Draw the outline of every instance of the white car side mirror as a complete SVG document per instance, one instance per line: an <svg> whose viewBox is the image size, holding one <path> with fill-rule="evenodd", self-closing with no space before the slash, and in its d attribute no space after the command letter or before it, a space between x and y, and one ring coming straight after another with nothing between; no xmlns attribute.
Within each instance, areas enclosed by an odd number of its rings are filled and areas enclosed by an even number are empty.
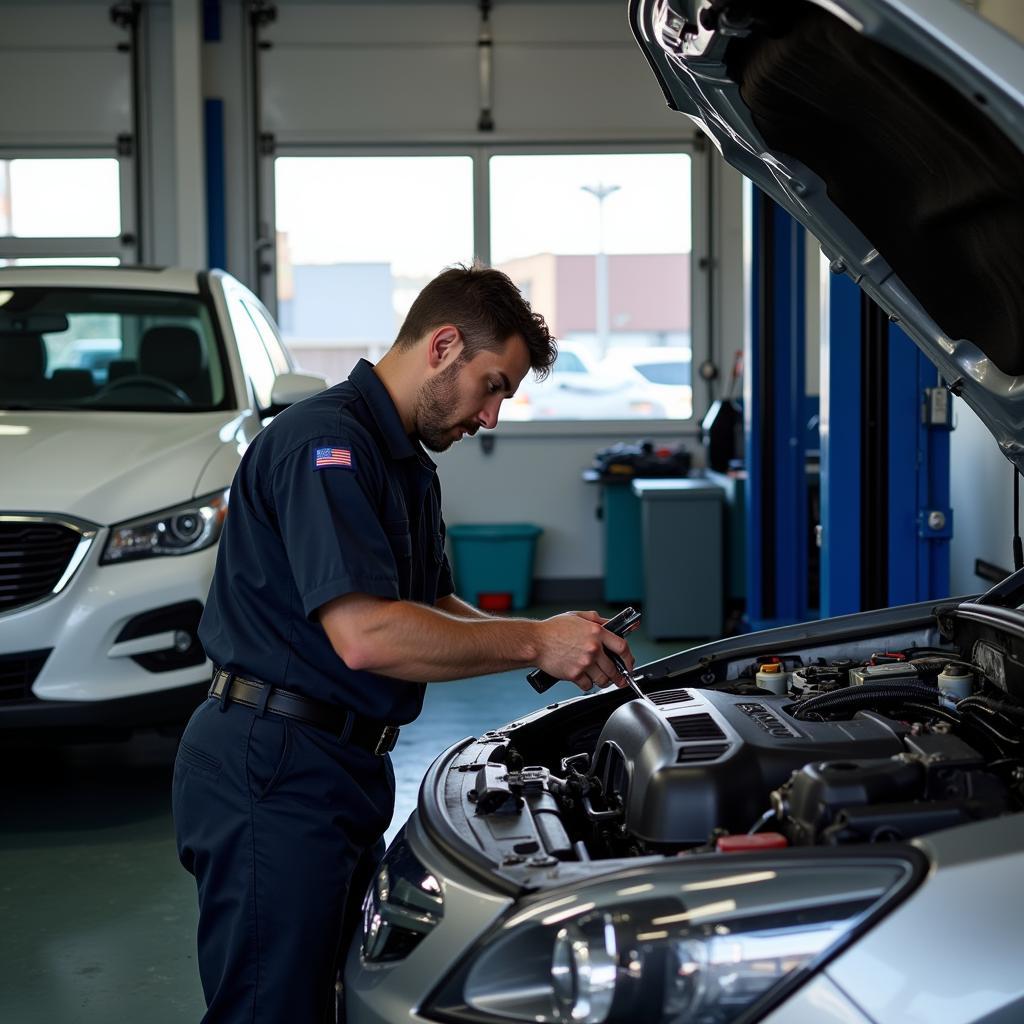
<svg viewBox="0 0 1024 1024"><path fill-rule="evenodd" d="M327 379L319 375L301 372L288 372L279 375L275 378L271 394L271 406L275 409L281 409L320 392L327 386Z"/></svg>

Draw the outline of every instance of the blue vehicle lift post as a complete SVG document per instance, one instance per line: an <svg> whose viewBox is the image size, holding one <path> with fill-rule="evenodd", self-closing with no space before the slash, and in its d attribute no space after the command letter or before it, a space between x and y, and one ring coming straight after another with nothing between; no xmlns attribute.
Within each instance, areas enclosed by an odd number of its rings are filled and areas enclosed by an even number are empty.
<svg viewBox="0 0 1024 1024"><path fill-rule="evenodd" d="M940 385L936 371L901 329L848 278L836 276L829 280L823 318L821 365L822 615L833 615L945 597L949 589L949 549L953 520L950 502L949 440L951 399Z"/></svg>
<svg viewBox="0 0 1024 1024"><path fill-rule="evenodd" d="M744 355L744 413L745 453L748 476L746 527L747 567L747 615L753 629L800 621L808 618L808 536L806 458L805 332L804 327L804 230L794 219L756 187L750 186L748 228L752 248L749 271L749 318Z"/></svg>

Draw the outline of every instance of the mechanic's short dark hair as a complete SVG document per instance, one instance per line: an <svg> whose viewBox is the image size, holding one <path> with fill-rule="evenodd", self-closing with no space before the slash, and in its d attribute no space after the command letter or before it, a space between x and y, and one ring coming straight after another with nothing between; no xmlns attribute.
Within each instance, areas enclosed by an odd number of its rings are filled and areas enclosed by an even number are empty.
<svg viewBox="0 0 1024 1024"><path fill-rule="evenodd" d="M557 346L542 315L533 311L521 292L506 274L498 270L477 265L470 266L456 265L445 270L426 285L414 301L396 339L395 347L406 350L437 327L447 324L456 325L464 338L464 357L469 360L481 350L500 350L513 335L520 335L528 347L531 366L539 380L546 376L557 355Z"/></svg>

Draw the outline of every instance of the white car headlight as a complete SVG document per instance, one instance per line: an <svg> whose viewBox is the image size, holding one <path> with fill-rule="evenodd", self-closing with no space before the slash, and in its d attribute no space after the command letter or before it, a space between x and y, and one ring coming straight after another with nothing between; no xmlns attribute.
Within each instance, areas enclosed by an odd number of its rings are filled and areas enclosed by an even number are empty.
<svg viewBox="0 0 1024 1024"><path fill-rule="evenodd" d="M619 873L605 880L543 896L517 911L471 952L430 998L425 1015L434 1019L481 1022L529 1022L545 1024L727 1024L775 1001L798 984L848 937L920 876L920 864L896 854L870 857L808 857L677 862Z"/></svg>
<svg viewBox="0 0 1024 1024"><path fill-rule="evenodd" d="M101 564L119 563L142 558L188 554L211 546L219 540L228 509L229 490L220 490L176 507L113 526L101 559Z"/></svg>

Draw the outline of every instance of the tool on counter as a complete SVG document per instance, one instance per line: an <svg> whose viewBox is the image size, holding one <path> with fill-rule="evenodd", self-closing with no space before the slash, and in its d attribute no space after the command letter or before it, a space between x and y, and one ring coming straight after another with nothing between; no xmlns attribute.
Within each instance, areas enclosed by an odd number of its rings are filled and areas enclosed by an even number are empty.
<svg viewBox="0 0 1024 1024"><path fill-rule="evenodd" d="M604 623L603 628L618 636L623 637L637 627L641 618L641 613L631 606L624 609ZM535 669L528 674L527 679L531 686L539 693L544 693L559 680L540 669ZM634 676L627 668L622 659L615 653L605 648L615 667L622 673L633 690L641 697L646 698L640 689Z"/></svg>

